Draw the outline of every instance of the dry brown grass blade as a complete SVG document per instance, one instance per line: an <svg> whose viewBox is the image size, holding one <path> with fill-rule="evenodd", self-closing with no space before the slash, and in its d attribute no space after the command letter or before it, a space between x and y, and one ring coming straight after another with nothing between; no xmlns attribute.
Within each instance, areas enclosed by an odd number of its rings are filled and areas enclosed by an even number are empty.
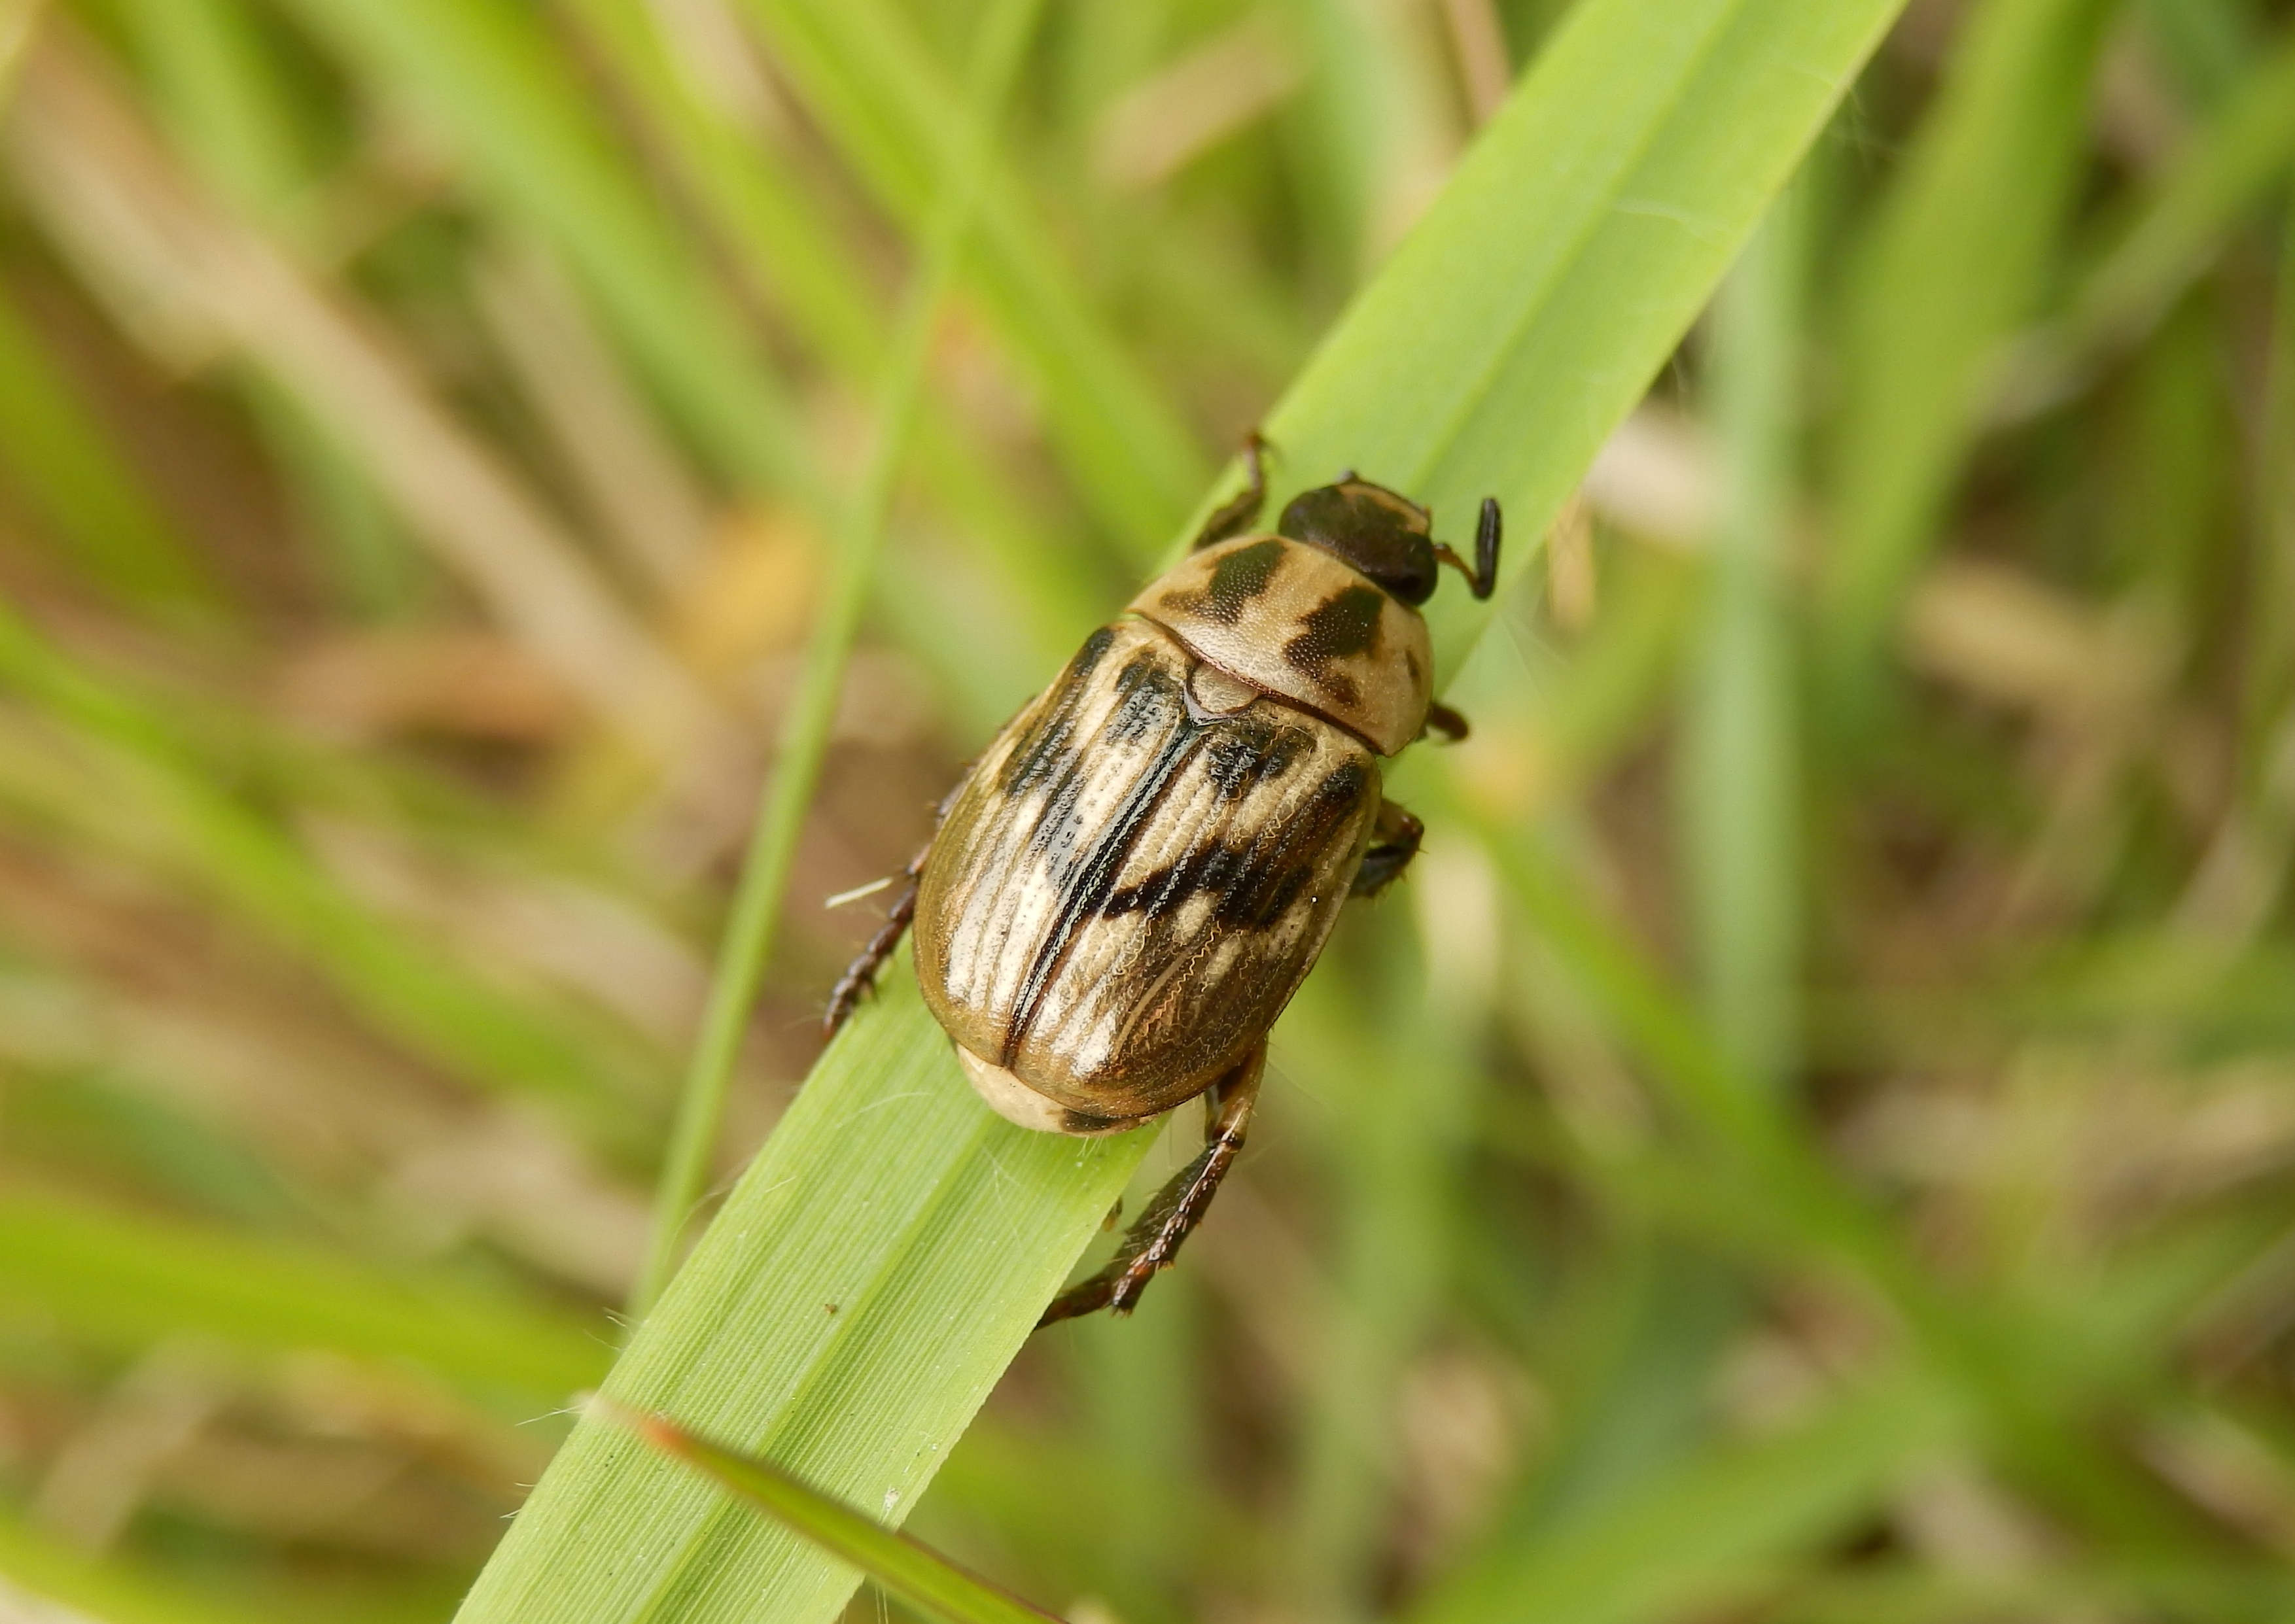
<svg viewBox="0 0 2295 1624"><path fill-rule="evenodd" d="M498 459L460 427L382 330L201 195L113 86L92 48L50 18L27 45L1 143L15 184L46 228L117 305L138 337L179 362L237 354L281 382L356 457L417 534L506 628L619 729L674 760L720 729L711 701L583 563L577 549Z"/></svg>

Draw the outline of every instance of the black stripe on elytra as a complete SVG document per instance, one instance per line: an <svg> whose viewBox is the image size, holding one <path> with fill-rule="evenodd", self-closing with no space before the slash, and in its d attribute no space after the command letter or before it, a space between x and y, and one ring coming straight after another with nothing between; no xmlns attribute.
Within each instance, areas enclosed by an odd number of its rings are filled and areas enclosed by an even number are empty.
<svg viewBox="0 0 2295 1624"><path fill-rule="evenodd" d="M1228 721L1215 727L1205 752L1205 770L1218 799L1231 800L1283 778L1313 743L1311 737L1300 730L1253 718Z"/></svg>
<svg viewBox="0 0 2295 1624"><path fill-rule="evenodd" d="M1351 760L1331 772L1292 817L1261 828L1246 845L1216 843L1198 849L1135 884L1110 893L1099 910L1104 918L1139 913L1151 925L1171 918L1197 894L1211 894L1216 898L1208 923L1225 931L1264 931L1280 922L1317 875L1335 834L1360 805L1370 779L1361 763Z"/></svg>
<svg viewBox="0 0 2295 1624"><path fill-rule="evenodd" d="M1104 737L1111 743L1134 743L1146 737L1168 719L1173 706L1180 703L1181 685L1164 667L1165 651L1148 647L1133 657L1117 674L1115 684L1116 703L1103 728Z"/></svg>
<svg viewBox="0 0 2295 1624"><path fill-rule="evenodd" d="M1102 626L1087 638L1060 679L1058 702L1038 716L998 771L997 788L1006 794L1024 794L1055 773L1072 755L1075 713L1088 691L1091 676L1115 640L1114 628Z"/></svg>
<svg viewBox="0 0 2295 1624"><path fill-rule="evenodd" d="M1055 836L1041 824L1030 842L1031 855L1042 854L1044 880L1059 890L1052 921L1019 988L1007 1025L1001 1065L1009 1065L1013 1051L1025 1038L1045 992L1073 945L1081 925L1099 915L1133 846L1174 779L1192 763L1203 742L1203 730L1188 717L1180 682L1150 654L1131 663L1118 679L1131 685L1116 713L1143 732L1159 720L1171 724L1171 735L1148 762L1093 840L1080 842L1081 828L1065 828ZM1073 807L1073 789L1064 798L1063 812Z"/></svg>
<svg viewBox="0 0 2295 1624"><path fill-rule="evenodd" d="M1237 624L1247 603L1266 592L1289 544L1278 537L1270 537L1224 554L1214 562L1205 587L1168 592L1160 599L1162 607L1197 614L1227 625Z"/></svg>
<svg viewBox="0 0 2295 1624"><path fill-rule="evenodd" d="M1350 676L1330 668L1337 662L1375 650L1378 641L1385 594L1370 585L1355 585L1335 593L1301 618L1302 632L1286 642L1281 651L1286 660L1344 705L1352 706L1359 701L1359 690Z"/></svg>
<svg viewBox="0 0 2295 1624"><path fill-rule="evenodd" d="M1020 853L1017 870L1024 873L1039 873L1066 894L1076 872L1090 863L1093 848L1075 804L1094 775L1094 764L1086 759L1087 750L1104 742L1135 744L1175 718L1182 728L1188 726L1179 680L1163 668L1158 651L1151 648L1137 653L1115 676L1116 703L1093 736L1072 748L1073 717L1063 730L1061 753L1048 759L1041 781L1046 783L1042 809Z"/></svg>

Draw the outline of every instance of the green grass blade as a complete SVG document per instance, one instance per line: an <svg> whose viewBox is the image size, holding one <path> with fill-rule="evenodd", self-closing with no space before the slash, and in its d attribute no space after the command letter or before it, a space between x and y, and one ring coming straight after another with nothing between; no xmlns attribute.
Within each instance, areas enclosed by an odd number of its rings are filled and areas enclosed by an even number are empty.
<svg viewBox="0 0 2295 1624"><path fill-rule="evenodd" d="M605 1339L568 1320L514 1307L495 1293L411 1279L403 1282L360 1267L342 1256L80 1204L20 1187L0 1188L0 1282L11 1303L38 1305L80 1334L135 1346L185 1328L207 1332L243 1347L268 1350L313 1348L410 1361L460 1383L512 1391L553 1402L596 1381L609 1360Z"/></svg>
<svg viewBox="0 0 2295 1624"><path fill-rule="evenodd" d="M0 1521L0 1614L24 1624L265 1624L272 1615L186 1594L155 1577L116 1561L92 1556L6 1518ZM36 1598L30 1609L20 1607L13 1591ZM44 1602L69 1612L39 1608Z"/></svg>
<svg viewBox="0 0 2295 1624"><path fill-rule="evenodd" d="M868 600L902 466L922 399L933 333L957 271L995 130L1042 0L1003 0L984 23L976 81L948 193L941 201L888 359L875 433L793 698L784 717L772 772L761 804L659 1180L653 1235L631 1306L640 1318L650 1308L674 1269L683 1232L714 1165L727 1098L754 1001L769 959L798 840L821 772L847 664Z"/></svg>
<svg viewBox="0 0 2295 1624"><path fill-rule="evenodd" d="M1286 1061L1314 1077L1333 1109L1335 1257L1326 1320L1315 1337L1320 1352L1301 1428L1298 1500L1291 1538L1289 1592L1303 1616L1331 1621L1372 1617L1383 1530L1395 1514L1399 1419L1394 1398L1442 1310L1452 1273L1454 1204L1482 1073L1471 1050L1477 1013L1434 985L1427 965L1394 953L1381 980L1394 990L1368 1008L1330 985L1311 985L1303 994L1296 1036L1286 1043ZM1408 1107L1394 1108L1398 1083L1408 1089Z"/></svg>
<svg viewBox="0 0 2295 1624"><path fill-rule="evenodd" d="M22 314L9 301L0 300L0 472L53 535L73 566L92 583L179 620L211 619L218 605L215 586L182 537L45 350Z"/></svg>
<svg viewBox="0 0 2295 1624"><path fill-rule="evenodd" d="M123 10L145 69L154 80L162 124L206 182L237 205L265 219L292 216L295 195L312 179L293 108L282 91L281 75L251 12L239 0L132 0Z"/></svg>
<svg viewBox="0 0 2295 1624"><path fill-rule="evenodd" d="M1056 1616L1009 1595L911 1537L885 1528L853 1509L815 1490L763 1460L719 1448L658 1416L617 1416L654 1447L688 1464L737 1498L760 1509L862 1571L890 1593L943 1624L1059 1624Z"/></svg>
<svg viewBox="0 0 2295 1624"><path fill-rule="evenodd" d="M2140 336L2201 273L2242 216L2262 200L2295 157L2295 29L2290 29L2275 50L2249 69L2185 151L2140 193L2124 231L2076 290L2051 342L2063 367L2089 363Z"/></svg>
<svg viewBox="0 0 2295 1624"><path fill-rule="evenodd" d="M888 973L886 997L838 1039L617 1365L605 1391L627 1407L675 1413L688 1427L771 1461L825 1493L896 1522L906 1514L1129 1179L1151 1132L1093 1142L1030 1133L1001 1122L974 1097L902 966ZM856 1582L852 1569L725 1501L712 1486L662 1462L625 1430L584 1421L547 1473L458 1615L465 1620L782 1620L832 1618Z"/></svg>
<svg viewBox="0 0 2295 1624"><path fill-rule="evenodd" d="M674 59L648 0L574 0L578 18L683 182L764 303L783 315L802 340L858 392L870 389L884 371L889 326L862 246L848 240L829 208L802 182L786 153L698 93ZM1106 591L1090 558L1050 542L988 440L943 388L919 425L915 458L919 480L944 509L972 557L995 575L993 595L1022 621L1028 642L1070 646L1103 604ZM911 583L907 573L889 570L878 577L898 616ZM972 677L981 663L975 641L970 657L941 661L959 682ZM926 589L916 619L927 626L943 610L937 595ZM1016 696L1007 689L989 706L998 719L1009 714ZM902 640L933 654L929 637Z"/></svg>
<svg viewBox="0 0 2295 1624"><path fill-rule="evenodd" d="M2111 0L1988 0L1968 15L1944 86L1861 247L1842 346L1844 399L1834 471L1835 536L1819 596L1822 664L1850 698L1867 690L1870 671L1948 500L2002 343L2037 298L2070 194L2086 128L2086 103Z"/></svg>
<svg viewBox="0 0 2295 1624"><path fill-rule="evenodd" d="M384 98L412 107L445 136L494 201L552 243L621 340L696 439L731 477L800 493L814 492L818 477L791 409L774 378L758 362L730 301L675 233L593 115L576 76L532 8L492 0L294 0L296 12L367 72Z"/></svg>
<svg viewBox="0 0 2295 1624"><path fill-rule="evenodd" d="M1045 391L1045 432L1064 460L1084 502L1139 564L1149 562L1167 542L1172 523L1198 493L1206 469L1190 434L1148 381L1061 262L1047 229L1011 175L997 169L985 177L981 199L979 251L970 268L974 285L1010 345ZM961 126L962 98L901 12L885 0L743 0L808 106L882 204L920 235L947 159L948 133Z"/></svg>
<svg viewBox="0 0 2295 1624"><path fill-rule="evenodd" d="M1794 404L1803 230L1795 194L1787 194L1725 285L1712 320L1708 385L1724 462L1725 507L1712 543L1702 647L1690 672L1685 703L1678 815L1688 906L1707 1016L1732 1069L1752 1083L1780 1087L1790 1074L1796 1040L1800 895L1795 871L1795 714L1785 548L1793 515Z"/></svg>
<svg viewBox="0 0 2295 1624"><path fill-rule="evenodd" d="M1423 223L1275 416L1286 477L1322 475L1348 461L1383 478L1435 485L1438 501L1494 491L1520 503L1517 536L1533 537L1667 355L1893 15L1891 0L1593 0L1579 11ZM1102 1142L1062 1141L1009 1127L973 1099L906 974L893 970L882 1007L863 1014L831 1049L617 1367L609 1391L775 1463L837 1498L894 1516L911 1504L1091 1236L1145 1148L1145 1132ZM465 1605L463 1620L824 1620L850 1594L851 1572L781 1532L733 1518L704 1488L645 1472L635 1440L586 1424L561 1452ZM1448 634L1464 641L1474 623L1451 612Z"/></svg>
<svg viewBox="0 0 2295 1624"><path fill-rule="evenodd" d="M1548 1537L1496 1549L1444 1585L1409 1615L1410 1624L1468 1624L1493 1619L1532 1619L1553 1624L1624 1624L1711 1611L1736 1600L1747 1580L1770 1577L1777 1563L1813 1550L1872 1509L1878 1496L1923 1456L1954 1442L1960 1423L1952 1403L1932 1382L1898 1372L1840 1398L1782 1436L1701 1457L1597 1511L1564 1522Z"/></svg>
<svg viewBox="0 0 2295 1624"><path fill-rule="evenodd" d="M1508 573L1521 569L1593 455L1666 360L1898 7L1872 0L1780 10L1729 0L1673 5L1582 7L1562 27L1425 218L1317 355L1267 424L1286 487L1313 486L1349 464L1433 506L1441 531L1464 535L1482 495L1500 497L1513 538ZM1446 675L1457 668L1488 609L1442 592L1428 606L1438 661Z"/></svg>
<svg viewBox="0 0 2295 1624"><path fill-rule="evenodd" d="M84 735L116 771L98 779L134 815L136 832L110 854L163 874L221 903L275 945L305 961L378 1029L466 1078L532 1090L600 1112L598 1122L628 1133L646 1066L640 1049L596 1022L575 1023L565 1006L545 1013L463 975L429 943L374 914L351 896L277 823L233 794L215 763L184 747L160 701L103 677L0 606L0 695L32 703L65 730ZM0 766L0 792L13 791L13 773ZM5 766L32 771L28 752Z"/></svg>

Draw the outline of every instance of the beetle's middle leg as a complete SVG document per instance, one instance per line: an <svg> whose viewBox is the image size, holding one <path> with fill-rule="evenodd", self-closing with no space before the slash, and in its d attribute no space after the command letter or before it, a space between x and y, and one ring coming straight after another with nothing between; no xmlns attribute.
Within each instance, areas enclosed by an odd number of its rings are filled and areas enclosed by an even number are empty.
<svg viewBox="0 0 2295 1624"><path fill-rule="evenodd" d="M1202 1152L1159 1191L1125 1236L1113 1260L1097 1274L1058 1295L1041 1315L1038 1327L1107 1308L1119 1316L1131 1313L1155 1274L1172 1264L1181 1244L1196 1227L1241 1149L1256 1106L1266 1057L1263 1040L1210 1091L1205 1145Z"/></svg>
<svg viewBox="0 0 2295 1624"><path fill-rule="evenodd" d="M1263 460L1270 445L1254 428L1246 437L1243 452L1247 480L1244 491L1214 511L1207 519L1190 547L1197 551L1248 532L1259 518L1265 502L1267 489Z"/></svg>
<svg viewBox="0 0 2295 1624"><path fill-rule="evenodd" d="M833 1038L864 997L874 990L875 976L896 950L915 914L921 875L931 849L929 841L905 867L885 922L854 958L831 990L822 1020L823 1038Z"/></svg>
<svg viewBox="0 0 2295 1624"><path fill-rule="evenodd" d="M1351 887L1351 896L1375 897L1399 878L1419 851L1425 833L1421 820L1393 801L1383 801L1372 838Z"/></svg>

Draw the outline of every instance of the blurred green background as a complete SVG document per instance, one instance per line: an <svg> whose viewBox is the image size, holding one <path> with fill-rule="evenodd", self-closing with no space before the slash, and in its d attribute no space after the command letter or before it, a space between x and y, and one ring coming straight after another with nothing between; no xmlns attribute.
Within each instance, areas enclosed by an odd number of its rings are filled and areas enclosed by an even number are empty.
<svg viewBox="0 0 2295 1624"><path fill-rule="evenodd" d="M1031 1344L914 1517L915 1530L1041 1602L1090 1620L2238 1620L2295 1616L2295 10L2263 0L1915 0L1707 317L1596 467L1450 693L1475 737L1407 757L1393 783L1431 828L1409 884L1349 921L1281 1030L1254 1144L1197 1241L1131 1322L1082 1324ZM761 779L854 480L980 5L901 0L0 0L0 1619L444 1620L565 1429L557 1408L602 1375L645 1247L652 1181ZM921 413L736 1087L719 1187L755 1151L813 1060L820 1001L878 905L824 902L902 865L959 766L1135 583L1568 10L1559 0L1050 0L1004 122L1005 174L933 339Z"/></svg>

